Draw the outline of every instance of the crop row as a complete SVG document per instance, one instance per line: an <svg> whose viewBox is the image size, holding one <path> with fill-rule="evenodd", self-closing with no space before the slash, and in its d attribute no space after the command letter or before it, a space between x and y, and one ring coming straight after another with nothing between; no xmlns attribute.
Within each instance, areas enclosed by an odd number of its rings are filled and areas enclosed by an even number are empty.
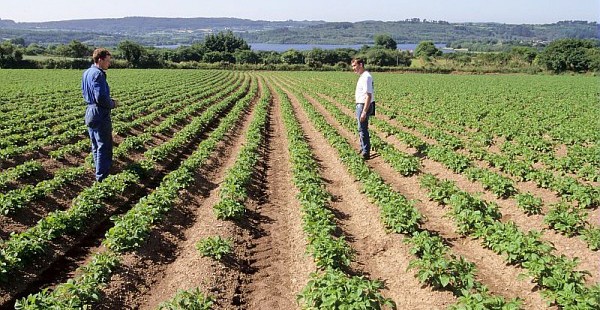
<svg viewBox="0 0 600 310"><path fill-rule="evenodd" d="M252 82L251 90L242 98L238 98L235 105L227 115L223 117L219 125L205 140L201 142L191 156L181 163L179 168L167 174L162 180L159 186L149 195L143 198L123 216L114 218L115 224L107 233L103 245L107 248L103 252L95 255L93 260L87 265L80 268L81 274L76 278L58 286L54 291L50 292L46 290L18 301L16 307L23 309L39 309L39 307L50 307L84 308L97 301L101 289L120 262L120 255L128 251L132 251L140 247L147 238L152 227L158 221L168 212L176 201L179 191L195 182L194 173L203 165L213 152L218 144L234 126L238 122L244 111L250 104L257 91L256 83ZM209 114L203 114L202 118L208 118Z"/></svg>
<svg viewBox="0 0 600 310"><path fill-rule="evenodd" d="M5 143L1 143L0 158L7 159L23 153L37 150L42 147L54 145L59 143L64 144L77 137L81 137L85 135L85 127L81 119L84 107L83 103L79 96L63 98L63 100L67 100L71 103L65 103L66 108L59 106L54 106L52 111L46 111L46 113L42 113L43 117L50 117L55 110L61 112L53 118L49 118L58 125L49 126L50 124L34 129L30 128L30 123L37 123L31 119L15 118L12 130L19 132L24 132L18 128L27 128L26 133L16 133L12 135L6 136L0 140L8 139ZM114 118L114 128L115 132L120 133L124 131L121 127L126 126L133 116L139 117L142 114L152 110L158 107L163 107L161 99L168 100L171 92L162 90L162 95L158 96L161 92L161 87L153 87L150 93L137 90L125 97L116 111ZM178 85L177 88L170 90L184 92L186 85ZM12 142L26 142L26 145L17 145ZM26 116L28 111L19 111ZM168 84L163 84L165 89ZM149 105L148 102L155 102ZM210 77L206 75L205 79Z"/></svg>
<svg viewBox="0 0 600 310"><path fill-rule="evenodd" d="M474 163L466 156L455 151L460 143L455 143L453 137L442 139L441 145L432 145L425 142L413 135L408 134L384 121L374 117L371 122L378 128L389 135L395 135L410 146L415 148L428 157L443 164L456 173L464 173L471 181L480 181L484 188L493 192L496 196L504 198L511 197L518 198L519 205L526 210L536 208L535 198L530 194L520 194L516 188L512 180L487 169L475 167ZM546 221L550 227L570 236L581 235L588 244L590 248L595 250L600 248L600 228L587 222L587 214L580 209L585 206L592 207L598 204L600 195L597 188L587 185L580 185L569 183L569 189L577 193L570 196L570 200L576 199L579 203L579 207L570 206L563 202L553 205L546 216ZM326 106L340 122L350 129L355 127L353 119L344 115L335 105L329 104L327 100L323 100ZM393 162L392 155L395 151L381 151L383 158L402 174L406 176L406 169L399 169ZM391 150L388 145L380 145L375 134L372 145L379 150ZM379 106L378 111L385 115L391 115L386 109ZM430 134L427 136L439 138L447 136L441 133L435 135ZM333 96L342 96L335 92ZM534 206L530 206L533 201Z"/></svg>
<svg viewBox="0 0 600 310"><path fill-rule="evenodd" d="M476 167L470 158L453 150L449 146L430 145L392 125L382 120L375 120L373 123L384 132L395 135L407 144L418 145L421 152L430 158L443 164L456 173L464 173L466 177L472 181L478 181L483 185L484 189L489 190L498 197L505 198L514 197L518 205L528 214L541 214L541 199L529 193L520 193L513 180L488 169ZM571 196L563 195L578 202L578 206L570 205L563 201L559 203L551 205L545 220L551 228L570 236L581 235L591 249L596 250L600 247L600 228L587 222L587 213L581 208L597 206L598 202L598 189L588 185L580 185L576 183L566 183L572 186L569 190L575 192ZM539 179L540 174L533 172L530 175L532 179ZM555 180L563 180L566 178L559 178Z"/></svg>
<svg viewBox="0 0 600 310"><path fill-rule="evenodd" d="M539 287L544 289L542 294L550 304L555 303L566 309L591 309L600 306L600 285L596 284L590 288L585 286L585 277L590 272L574 270L578 264L577 259L570 259L562 255L558 256L552 254L554 247L550 244L539 239L540 233L535 231L523 232L512 222L500 222L501 214L498 209L497 205L485 201L468 193L461 191L452 183L448 181L442 181L431 175L424 175L421 180L422 186L428 189L430 198L442 204L447 204L452 208L448 215L455 221L458 233L476 238L482 239L482 244L497 253L504 255L508 264L516 264L528 270L528 274L532 276Z"/></svg>
<svg viewBox="0 0 600 310"><path fill-rule="evenodd" d="M572 307L578 304L586 306L599 304L596 298L598 289L595 287L588 289L583 286L583 278L582 274L586 274L586 272L582 273L567 269L555 270L551 270L548 278L564 275L568 278L570 274L572 279L564 281L549 290L545 295L551 303L555 302L562 306ZM325 104L332 114L350 129L353 129L354 126L348 117L344 117L342 112L333 105ZM567 265L574 269L577 261L571 261L561 256L559 259L549 260L550 263L560 259L561 266ZM418 143L419 147L424 149L424 153L430 156L430 149L426 146L423 148L423 143ZM570 296L567 290L575 285L574 292ZM496 219L500 217L498 211L486 210L496 215ZM563 282L566 282L567 289L562 289ZM479 212L484 216L486 213L481 209L476 212ZM555 280L544 279L539 282L546 282ZM533 274L537 280L540 274ZM505 242L510 242L511 238L507 238ZM456 162L446 160L447 163L454 163ZM545 267L550 269L550 265ZM442 190L441 193L447 192ZM395 169L401 173L402 171ZM446 149L446 152L451 151ZM384 155L381 156L385 159ZM462 169L457 172L463 171Z"/></svg>
<svg viewBox="0 0 600 310"><path fill-rule="evenodd" d="M331 195L327 191L319 173L319 167L304 136L302 129L294 115L293 108L286 93L278 88L278 94L289 144L290 161L292 166L293 181L299 192L297 196L301 206L303 215L303 229L307 235L308 242L307 250L312 256L319 270L311 274L309 282L298 296L305 308L359 308L378 309L384 306L395 308L395 303L390 299L383 297L380 291L384 286L381 281L371 280L363 276L355 276L349 275L344 272L350 265L353 255L352 249L343 236L335 237L334 233L337 229L334 215L329 206Z"/></svg>
<svg viewBox="0 0 600 310"><path fill-rule="evenodd" d="M124 192L129 186L138 182L140 178L152 171L157 161L163 160L170 154L191 141L215 119L233 104L247 93L249 84L248 83L231 96L206 110L201 117L196 118L188 125L179 132L170 140L158 146L147 150L144 154L144 159L131 165L122 172L110 176L104 181L83 190L81 194L73 200L72 205L68 210L53 212L41 220L33 227L22 233L11 235L10 239L0 244L0 278L5 278L8 272L23 265L23 261L42 253L48 245L50 241L64 233L80 232L89 228L89 223L100 210L104 208L103 201L110 197Z"/></svg>
<svg viewBox="0 0 600 310"><path fill-rule="evenodd" d="M235 88L239 87L239 83L231 83L229 87L218 91L211 89L202 93L202 98L207 100L189 101L191 102L183 101L188 104L180 111L171 115L158 125L146 127L145 133L138 136L131 136L126 138L114 151L114 156L118 158L127 156L128 152L135 148L140 148L143 144L151 139L151 134L164 133L169 130L176 124L183 121L203 108L219 100L222 100L224 95L231 93ZM56 173L52 179L39 182L35 185L27 185L21 188L0 195L0 213L6 214L22 208L31 201L45 197L66 184L73 181L77 177L83 174L85 170L83 166L66 168ZM91 162L91 156L87 157ZM179 106L178 103L173 106Z"/></svg>
<svg viewBox="0 0 600 310"><path fill-rule="evenodd" d="M421 282L440 288L448 289L459 297L457 304L451 307L461 309L484 306L490 308L499 308L512 309L517 308L520 302L516 300L506 301L501 297L490 294L486 286L474 280L476 271L474 264L451 254L440 238L421 228L422 216L410 201L398 192L392 189L381 177L368 167L362 159L344 138L325 119L301 94L297 94L302 106L315 126L338 152L342 162L346 165L349 172L362 184L364 193L380 208L382 222L389 231L404 234L407 238L407 242L413 244L412 253L418 257L409 263L412 268L418 269L417 276Z"/></svg>
<svg viewBox="0 0 600 310"><path fill-rule="evenodd" d="M541 245L537 248L520 249L514 241L524 239L524 234L519 231L513 223L504 224L498 221L501 216L496 207L491 207L477 199L463 192L461 196L452 196L453 192L446 186L432 190L432 196L442 202L447 201L454 202L454 208L451 217L456 219L459 233L480 237L484 233L482 229L490 226L493 222L498 222L495 235L489 239L487 245L499 253L506 253L507 249L513 250L508 256L524 257L527 262L523 265L530 270L531 274L540 286L546 290L543 295L548 299L549 303L556 303L563 307L594 307L600 305L598 294L600 286L595 286L591 288L586 288L584 279L587 272L574 271L578 261L551 255L550 251L554 248L547 244L543 244L539 241L537 233L533 232L527 237L534 238L525 244ZM341 111L328 107L334 115L342 115ZM427 176L422 179L425 184L431 183ZM425 265L432 266L432 262L428 261ZM491 245L493 237L497 243ZM429 157L430 153L426 148L425 152ZM509 259L509 263L516 262ZM501 236L501 241L497 239ZM528 253L533 250L533 254ZM532 259L529 255L533 255Z"/></svg>

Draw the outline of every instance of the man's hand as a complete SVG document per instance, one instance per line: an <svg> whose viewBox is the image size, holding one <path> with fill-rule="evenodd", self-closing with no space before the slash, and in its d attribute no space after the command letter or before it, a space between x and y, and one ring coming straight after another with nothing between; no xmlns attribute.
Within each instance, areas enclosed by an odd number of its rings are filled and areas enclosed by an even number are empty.
<svg viewBox="0 0 600 310"><path fill-rule="evenodd" d="M363 121L364 123L367 117L367 113L364 109L361 113L360 118L360 120L361 124Z"/></svg>

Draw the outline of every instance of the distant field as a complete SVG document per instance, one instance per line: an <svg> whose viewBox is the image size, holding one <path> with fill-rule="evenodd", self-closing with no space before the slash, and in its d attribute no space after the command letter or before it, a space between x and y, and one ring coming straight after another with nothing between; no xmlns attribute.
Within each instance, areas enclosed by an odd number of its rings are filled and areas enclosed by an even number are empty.
<svg viewBox="0 0 600 310"><path fill-rule="evenodd" d="M372 159L365 161L359 156L353 94L357 76L349 72L274 72L183 70L107 70L112 95L120 102L112 116L115 145L112 175L102 183L94 183L80 87L81 70L0 70L0 75L0 206L0 306L11 309L14 305L65 308L92 304L95 309L156 309L160 303L183 299L182 290L209 298L217 309L294 309L324 306L327 299L347 306L365 303L368 308L389 308L392 302L400 309L489 308L553 309L564 308L597 309L600 304L600 209L600 112L598 78L585 76L449 75L374 73L377 114L370 121L373 148ZM197 243L215 235L223 237L232 246L198 250ZM213 255L223 249L223 258Z"/></svg>
<svg viewBox="0 0 600 310"><path fill-rule="evenodd" d="M25 60L34 60L41 61L49 59L62 60L73 60L77 58L66 57L52 56L28 55L24 55L23 58Z"/></svg>

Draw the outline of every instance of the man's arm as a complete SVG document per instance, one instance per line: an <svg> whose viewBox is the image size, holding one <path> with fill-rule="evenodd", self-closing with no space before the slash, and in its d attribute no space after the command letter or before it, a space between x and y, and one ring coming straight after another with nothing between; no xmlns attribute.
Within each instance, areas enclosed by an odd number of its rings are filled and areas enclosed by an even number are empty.
<svg viewBox="0 0 600 310"><path fill-rule="evenodd" d="M361 113L360 120L362 122L364 122L366 119L366 115L367 117L368 113L371 103L372 93L367 93L363 109Z"/></svg>
<svg viewBox="0 0 600 310"><path fill-rule="evenodd" d="M111 99L105 78L99 73L94 80L94 95L98 106L105 108L111 109L115 107L113 100Z"/></svg>

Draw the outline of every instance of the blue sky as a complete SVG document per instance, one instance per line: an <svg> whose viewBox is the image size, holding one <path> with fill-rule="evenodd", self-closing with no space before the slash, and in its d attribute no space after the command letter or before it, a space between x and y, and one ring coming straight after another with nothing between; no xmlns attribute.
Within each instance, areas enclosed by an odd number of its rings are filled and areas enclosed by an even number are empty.
<svg viewBox="0 0 600 310"><path fill-rule="evenodd" d="M367 20L396 21L414 17L431 20L443 20L451 22L496 22L514 24L526 23L531 24L551 23L563 20L583 20L600 22L600 0L472 0L365 0L361 1L349 0L304 0L300 1L280 0L261 0L243 1L221 0L103 0L99 1L37 0L0 0L0 19L11 19L18 22L26 22L97 18L118 18L128 16L174 17L232 17L259 20L316 20L353 22Z"/></svg>

